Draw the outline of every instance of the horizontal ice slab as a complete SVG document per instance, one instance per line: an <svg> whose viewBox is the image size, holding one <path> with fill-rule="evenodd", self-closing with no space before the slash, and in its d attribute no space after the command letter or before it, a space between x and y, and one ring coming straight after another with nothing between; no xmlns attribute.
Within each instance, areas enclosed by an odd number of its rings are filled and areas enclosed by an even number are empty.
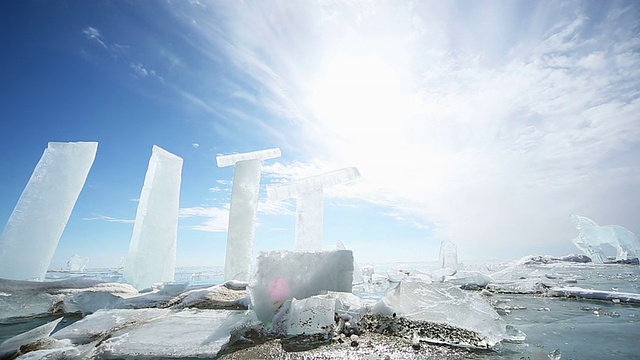
<svg viewBox="0 0 640 360"><path fill-rule="evenodd" d="M287 300L294 298L300 299L330 291L351 292L353 277L353 256L351 251L347 250L316 252L293 252L283 251L261 252L257 260L257 270L254 278L251 283L250 288L252 303L257 316L264 323L269 323L280 306Z"/></svg>
<svg viewBox="0 0 640 360"><path fill-rule="evenodd" d="M234 166L237 162L241 161L252 160L256 159L259 160L264 160L277 158L281 156L281 152L279 148L275 148L271 149L263 150L258 151L243 153L227 155L220 155L216 157L218 167L223 167Z"/></svg>
<svg viewBox="0 0 640 360"><path fill-rule="evenodd" d="M0 278L19 280L43 280L59 241L94 161L98 146L98 142L50 142L44 152L23 192L0 237Z"/></svg>
<svg viewBox="0 0 640 360"><path fill-rule="evenodd" d="M280 200L299 196L301 194L348 182L360 178L360 173L356 167L350 167L307 178L284 184L267 186L267 194L270 200Z"/></svg>

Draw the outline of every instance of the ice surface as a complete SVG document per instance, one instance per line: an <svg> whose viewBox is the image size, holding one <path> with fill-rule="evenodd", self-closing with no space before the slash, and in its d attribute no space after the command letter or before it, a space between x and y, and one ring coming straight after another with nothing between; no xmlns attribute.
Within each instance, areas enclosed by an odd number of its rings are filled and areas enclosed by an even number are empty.
<svg viewBox="0 0 640 360"><path fill-rule="evenodd" d="M95 158L98 142L76 142L70 143L50 142L33 172L8 221L0 238L0 278L19 280L43 280L54 253ZM28 248L28 255L24 250Z"/></svg>
<svg viewBox="0 0 640 360"><path fill-rule="evenodd" d="M506 325L498 313L478 294L463 291L454 285L443 283L427 283L409 280L403 281L396 287L388 291L380 301L371 309L375 313L391 317L394 312L398 316L414 321L424 321L432 323L444 324L474 332L478 335L472 339L459 338L454 341L435 338L427 333L416 333L415 336L422 340L434 342L444 342L454 345L460 345L478 347L491 347L504 339L506 332Z"/></svg>
<svg viewBox="0 0 640 360"><path fill-rule="evenodd" d="M439 263L441 268L445 268L458 269L457 246L452 242L448 240L442 240L440 249L439 258Z"/></svg>
<svg viewBox="0 0 640 360"><path fill-rule="evenodd" d="M159 147L154 145L139 201L128 256L126 260L123 276L124 280L138 289L150 288L154 283L163 282L170 282L174 280L179 205L182 166L183 159Z"/></svg>
<svg viewBox="0 0 640 360"><path fill-rule="evenodd" d="M624 260L640 257L640 242L635 234L623 227L618 225L598 226L592 219L577 215L572 215L571 220L573 224L580 233L578 237L572 240L575 246L591 258L594 263L603 263L607 261L606 255L602 245L609 245L614 247L617 251L616 258Z"/></svg>
<svg viewBox="0 0 640 360"><path fill-rule="evenodd" d="M298 300L294 297L291 302L288 319L288 335L298 335L305 334L307 335L328 332L335 323L334 319L336 300L324 295L318 295Z"/></svg>
<svg viewBox="0 0 640 360"><path fill-rule="evenodd" d="M260 184L261 159L238 161L234 166L233 184L230 209L228 235L225 262L224 280L235 280L248 281L250 276L255 236L255 226Z"/></svg>
<svg viewBox="0 0 640 360"><path fill-rule="evenodd" d="M74 254L71 258L68 263L69 269L69 271L76 272L83 272L89 261L89 257L81 258L78 254Z"/></svg>
<svg viewBox="0 0 640 360"><path fill-rule="evenodd" d="M351 251L347 250L316 252L292 252L284 251L260 252L257 263L257 270L249 288L253 307L259 319L266 324L270 323L279 307L287 300L294 298L301 299L331 291L351 292L353 277L353 256Z"/></svg>
<svg viewBox="0 0 640 360"><path fill-rule="evenodd" d="M20 347L48 337L52 331L53 331L63 318L61 316L60 318L21 334L8 339L0 344L0 358L10 357L10 355L18 351Z"/></svg>
<svg viewBox="0 0 640 360"><path fill-rule="evenodd" d="M235 165L237 162L251 160L265 160L277 158L281 157L281 152L279 148L270 149L252 152L236 154L226 155L220 155L216 157L217 165L219 167L226 167Z"/></svg>
<svg viewBox="0 0 640 360"><path fill-rule="evenodd" d="M311 177L285 184L267 186L267 193L270 200L280 200L295 197L297 198L296 211L296 234L295 251L303 251L322 250L323 228L323 189L335 185L344 183L359 178L360 176L358 169L354 167L350 167L323 174L318 176Z"/></svg>

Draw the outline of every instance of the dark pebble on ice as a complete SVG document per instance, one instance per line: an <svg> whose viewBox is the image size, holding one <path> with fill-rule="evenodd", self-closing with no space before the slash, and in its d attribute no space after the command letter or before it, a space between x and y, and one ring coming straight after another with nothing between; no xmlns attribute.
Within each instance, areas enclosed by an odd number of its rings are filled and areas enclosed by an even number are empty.
<svg viewBox="0 0 640 360"><path fill-rule="evenodd" d="M360 344L356 341L352 341L350 345L353 347L356 347Z"/></svg>
<svg viewBox="0 0 640 360"><path fill-rule="evenodd" d="M421 347L420 344L412 344L412 348L415 350L420 350Z"/></svg>

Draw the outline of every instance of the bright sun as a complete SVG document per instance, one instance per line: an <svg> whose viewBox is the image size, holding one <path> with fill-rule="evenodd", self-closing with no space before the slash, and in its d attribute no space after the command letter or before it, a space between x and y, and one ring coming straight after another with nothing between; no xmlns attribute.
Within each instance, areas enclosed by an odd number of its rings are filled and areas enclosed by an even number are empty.
<svg viewBox="0 0 640 360"><path fill-rule="evenodd" d="M384 140L386 142L398 140L402 127L398 122L406 109L406 98L402 96L400 78L396 69L379 57L347 55L343 55L335 58L326 68L325 72L317 83L312 94L311 105L317 117L333 132L347 141L360 143L371 144Z"/></svg>

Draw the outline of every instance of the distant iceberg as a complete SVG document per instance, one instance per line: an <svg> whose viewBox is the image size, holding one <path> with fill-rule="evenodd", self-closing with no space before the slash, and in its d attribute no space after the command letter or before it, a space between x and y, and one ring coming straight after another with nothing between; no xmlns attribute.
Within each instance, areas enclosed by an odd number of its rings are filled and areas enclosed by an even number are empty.
<svg viewBox="0 0 640 360"><path fill-rule="evenodd" d="M579 236L572 240L575 246L592 259L593 263L604 263L608 261L606 247L610 246L616 249L616 260L625 260L638 258L640 251L640 242L635 234L624 227L616 225L600 226L592 220L583 216L576 215L572 215L571 220L573 224L580 233Z"/></svg>

